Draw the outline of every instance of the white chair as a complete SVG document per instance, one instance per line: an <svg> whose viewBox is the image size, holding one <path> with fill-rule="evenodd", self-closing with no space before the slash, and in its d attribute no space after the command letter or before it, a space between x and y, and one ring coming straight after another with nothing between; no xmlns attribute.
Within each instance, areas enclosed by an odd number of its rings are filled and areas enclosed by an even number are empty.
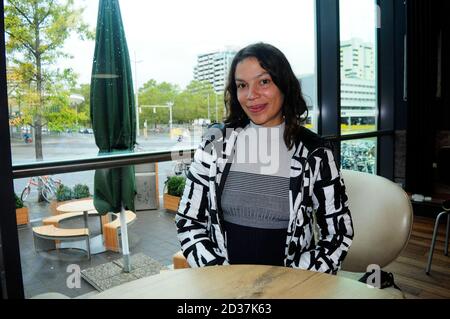
<svg viewBox="0 0 450 319"><path fill-rule="evenodd" d="M342 170L342 174L346 188L355 233L352 244L342 266L342 270L352 272L366 272L367 266L373 264L377 265L381 268L389 264L398 257L407 244L411 233L413 217L413 211L409 198L402 188L393 182L383 177L366 173L347 170Z"/></svg>
<svg viewBox="0 0 450 319"><path fill-rule="evenodd" d="M352 244L344 261L341 270L338 275L357 280L366 272L369 265L376 265L382 268L389 264L398 257L407 244L411 233L413 217L412 207L408 197L401 187L386 178L375 175L355 171L341 170L346 188L354 230L354 236ZM173 256L175 269L190 267L180 251Z"/></svg>
<svg viewBox="0 0 450 319"><path fill-rule="evenodd" d="M398 257L407 244L412 230L413 214L412 206L408 197L401 187L386 178L375 175L354 171L342 170L342 174L346 188L347 195L349 199L349 207L353 221L354 233L353 241L340 270L337 275L356 280L360 279L364 274L377 268L381 269L389 264ZM401 291L389 286L388 290L399 297L404 298L405 296Z"/></svg>

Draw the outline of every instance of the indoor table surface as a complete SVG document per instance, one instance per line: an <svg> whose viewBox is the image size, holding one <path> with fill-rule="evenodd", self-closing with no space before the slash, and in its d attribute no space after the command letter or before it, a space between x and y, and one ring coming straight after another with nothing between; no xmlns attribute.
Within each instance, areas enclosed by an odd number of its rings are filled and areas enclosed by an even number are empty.
<svg viewBox="0 0 450 319"><path fill-rule="evenodd" d="M383 289L370 288L365 284L357 281L339 276L304 270L276 266L254 265L230 265L226 266L212 266L200 268L190 268L175 270L166 270L157 275L142 278L101 292L91 298L110 299L144 298L167 299L236 299L273 298L277 299L312 298L371 299L369 298L391 299L400 298L395 294Z"/></svg>

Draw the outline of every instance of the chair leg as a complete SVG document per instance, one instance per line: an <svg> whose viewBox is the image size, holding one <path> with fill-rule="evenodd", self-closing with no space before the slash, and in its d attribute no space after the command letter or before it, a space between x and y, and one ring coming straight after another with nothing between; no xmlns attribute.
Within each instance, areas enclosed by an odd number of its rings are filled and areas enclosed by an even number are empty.
<svg viewBox="0 0 450 319"><path fill-rule="evenodd" d="M36 252L53 250L56 249L56 245L54 240L44 239L46 238L41 238L35 235L34 236L34 243Z"/></svg>
<svg viewBox="0 0 450 319"><path fill-rule="evenodd" d="M449 240L450 222L450 213L448 210L447 212L447 221L446 234L445 245L444 252L445 256L448 256L448 244Z"/></svg>
<svg viewBox="0 0 450 319"><path fill-rule="evenodd" d="M91 253L90 244L90 240L89 235L86 239L86 246L87 248L88 260L92 259L91 258Z"/></svg>
<svg viewBox="0 0 450 319"><path fill-rule="evenodd" d="M431 267L432 258L436 240L438 229L440 219L443 215L447 213L448 212L442 211L444 212L439 213L437 217L435 222L431 245L429 254L428 261L426 269L426 274L429 275Z"/></svg>

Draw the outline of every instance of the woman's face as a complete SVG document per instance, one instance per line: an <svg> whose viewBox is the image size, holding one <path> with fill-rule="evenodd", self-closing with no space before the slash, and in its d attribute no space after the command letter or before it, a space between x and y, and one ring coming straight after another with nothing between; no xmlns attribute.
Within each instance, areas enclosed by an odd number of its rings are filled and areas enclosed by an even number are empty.
<svg viewBox="0 0 450 319"><path fill-rule="evenodd" d="M244 111L253 123L267 127L271 127L281 124L283 120L282 113L282 108L284 97L282 93L272 80L271 76L266 70L261 67L259 61L255 58L251 57L243 60L237 64L235 72L235 79L237 90L237 97L240 104Z"/></svg>

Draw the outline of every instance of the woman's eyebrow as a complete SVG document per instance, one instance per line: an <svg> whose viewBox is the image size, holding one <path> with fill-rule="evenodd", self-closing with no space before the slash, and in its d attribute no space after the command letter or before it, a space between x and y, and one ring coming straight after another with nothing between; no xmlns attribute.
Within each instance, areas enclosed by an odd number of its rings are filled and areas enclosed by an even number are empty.
<svg viewBox="0 0 450 319"><path fill-rule="evenodd" d="M265 75L270 74L266 71L264 72L259 74L252 78L253 79L259 78ZM245 80L239 78L235 78L235 81L238 82L245 82Z"/></svg>

